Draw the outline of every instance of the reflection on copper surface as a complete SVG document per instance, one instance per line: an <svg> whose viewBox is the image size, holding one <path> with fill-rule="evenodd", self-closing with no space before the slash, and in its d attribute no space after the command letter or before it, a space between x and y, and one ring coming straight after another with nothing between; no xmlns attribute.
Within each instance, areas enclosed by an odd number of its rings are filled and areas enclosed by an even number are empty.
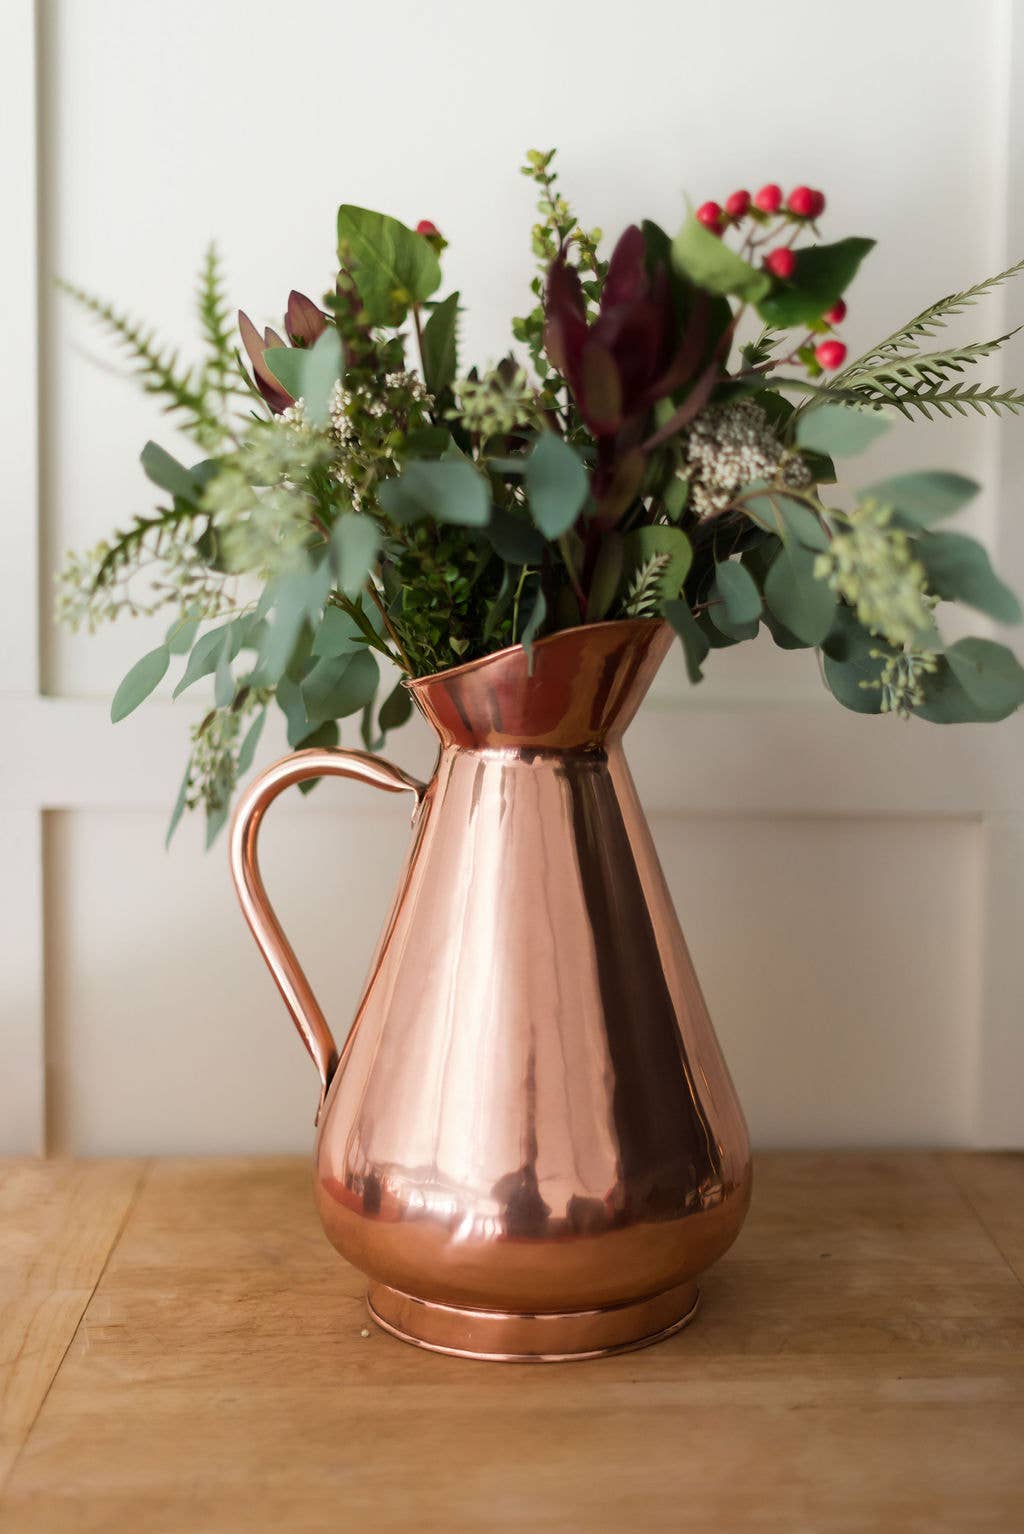
<svg viewBox="0 0 1024 1534"><path fill-rule="evenodd" d="M327 1088L316 1145L317 1203L326 1232L341 1253L370 1276L374 1313L389 1329L427 1346L484 1357L590 1356L666 1335L694 1313L694 1279L733 1242L745 1214L751 1185L746 1131L622 751L621 739L672 639L663 624L634 620L567 630L535 645L533 672L519 647L410 684L415 700L442 743L434 775L425 787L379 759L345 751L300 752L258 778L239 804L232 835L232 866L245 914ZM256 831L264 808L288 782L335 772L417 795L412 844L353 1028L338 1061L330 1031L266 900L256 865Z"/></svg>

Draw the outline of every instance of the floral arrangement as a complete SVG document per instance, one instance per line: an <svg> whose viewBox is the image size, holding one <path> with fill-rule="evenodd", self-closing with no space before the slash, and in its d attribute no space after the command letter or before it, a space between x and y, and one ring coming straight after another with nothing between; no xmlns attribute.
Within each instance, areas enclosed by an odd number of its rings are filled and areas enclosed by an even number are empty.
<svg viewBox="0 0 1024 1534"><path fill-rule="evenodd" d="M279 333L238 316L238 346L214 249L207 254L197 295L205 358L190 368L112 305L70 289L127 348L143 381L202 456L187 464L151 441L140 455L159 504L86 555L70 555L60 580L59 615L73 627L166 609L167 639L130 669L112 701L115 722L138 707L180 657L176 696L212 676L213 704L192 732L192 749L168 836L186 807L205 806L208 843L224 823L235 781L249 769L269 705L282 709L292 747L338 743L340 718L359 715L363 743L372 750L411 713L404 676L421 676L569 626L621 618L666 619L678 633L695 684L712 650L754 638L763 623L779 647L817 649L825 684L846 708L947 722L1001 720L1024 701L1024 672L1010 651L986 637L942 641L940 604L959 601L1000 622L1018 622L1022 609L975 540L940 527L979 487L956 473L925 471L876 482L836 505L834 458L858 452L896 419L1020 411L1024 391L967 383L963 375L1010 337L934 350L937 330L1024 264L935 303L853 361L840 337L847 289L874 242L857 237L822 243L823 193L802 185L785 197L777 184L701 205L673 238L650 220L626 229L606 259L600 230L585 230L558 189L552 153L530 152L522 171L538 185L531 308L511 325L517 349L487 371L459 366L459 292L440 297L445 238L429 220L414 228L351 204L338 209L338 278L320 302L292 291Z"/></svg>

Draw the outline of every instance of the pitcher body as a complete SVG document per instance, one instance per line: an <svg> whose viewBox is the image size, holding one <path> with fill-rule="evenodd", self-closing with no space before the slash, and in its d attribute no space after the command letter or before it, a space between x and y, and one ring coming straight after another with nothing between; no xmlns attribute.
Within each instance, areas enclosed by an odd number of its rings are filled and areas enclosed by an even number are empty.
<svg viewBox="0 0 1024 1534"><path fill-rule="evenodd" d="M370 1309L381 1325L420 1345L484 1358L586 1357L652 1341L684 1325L696 1309L696 1278L730 1246L744 1219L750 1192L749 1148L743 1117L714 1033L623 752L622 736L671 640L661 624L634 620L568 630L536 645L532 660L518 647L411 684L415 700L440 735L439 763L425 787L388 768L416 797L411 847L352 1030L339 1059L317 1036L323 1014L296 1016L326 1085L316 1144L316 1200L325 1231L337 1250L370 1278ZM279 928L261 936L259 922L270 917L254 865L259 779L238 809L232 854L243 903L294 1016L304 980ZM310 752L309 758L356 757L353 753Z"/></svg>

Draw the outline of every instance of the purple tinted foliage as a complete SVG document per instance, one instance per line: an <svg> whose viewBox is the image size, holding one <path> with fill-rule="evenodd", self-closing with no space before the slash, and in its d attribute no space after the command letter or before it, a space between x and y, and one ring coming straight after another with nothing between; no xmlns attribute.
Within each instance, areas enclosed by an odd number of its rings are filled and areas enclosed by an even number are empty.
<svg viewBox="0 0 1024 1534"><path fill-rule="evenodd" d="M606 524L615 521L638 491L643 474L649 414L654 404L692 381L704 362L710 319L707 296L696 294L682 328L669 271L663 260L649 260L643 232L635 225L628 227L615 246L605 279L596 320L588 324L584 293L578 273L560 253L549 269L546 292L545 346L552 365L566 378L583 422L596 438L597 454L592 480L599 519Z"/></svg>

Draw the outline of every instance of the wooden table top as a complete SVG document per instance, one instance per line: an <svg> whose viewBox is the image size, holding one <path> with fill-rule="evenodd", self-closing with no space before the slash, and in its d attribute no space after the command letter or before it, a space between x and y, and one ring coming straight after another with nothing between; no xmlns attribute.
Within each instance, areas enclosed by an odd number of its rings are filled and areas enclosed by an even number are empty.
<svg viewBox="0 0 1024 1534"><path fill-rule="evenodd" d="M0 1529L16 1534L317 1534L321 1531L572 1531L629 1534L650 1530L783 1531L787 1534L973 1534L1024 1530L1024 1156L954 1154L771 1154L757 1158L753 1212L735 1248L705 1280L703 1310L694 1326L658 1347L605 1360L546 1366L479 1364L423 1353L367 1326L360 1277L326 1246L313 1209L309 1168L303 1160L0 1162Z"/></svg>

